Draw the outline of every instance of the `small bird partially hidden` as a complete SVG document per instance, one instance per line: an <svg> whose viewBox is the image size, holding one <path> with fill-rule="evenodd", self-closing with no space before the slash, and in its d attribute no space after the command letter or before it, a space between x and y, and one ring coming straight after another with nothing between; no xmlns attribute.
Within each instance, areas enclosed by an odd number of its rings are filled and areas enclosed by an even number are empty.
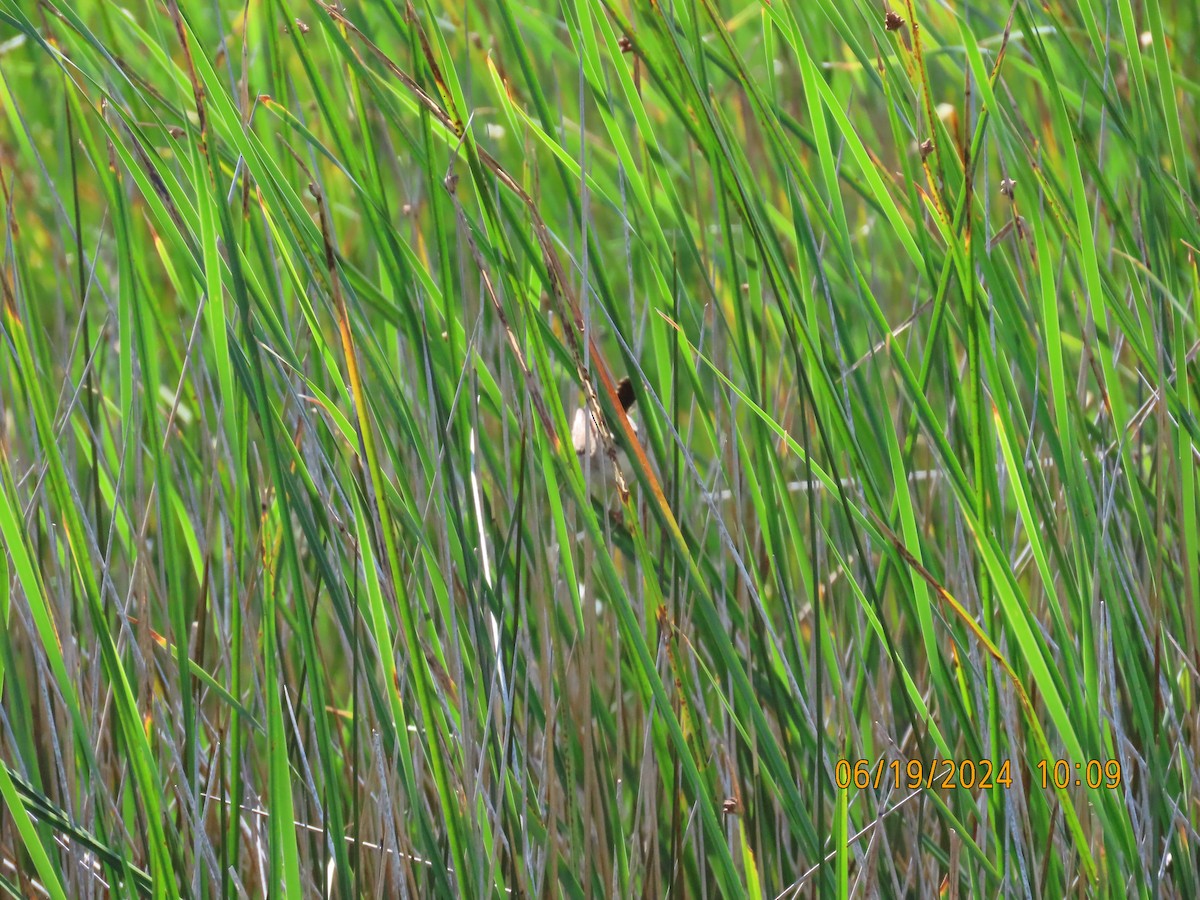
<svg viewBox="0 0 1200 900"><path fill-rule="evenodd" d="M591 495L604 504L612 498L616 482L614 466L605 449L594 414L583 405L575 410L571 430L573 446L579 458ZM630 378L621 378L617 386L617 397L624 411L628 412L634 404L635 397ZM616 453L623 477L628 470L627 459L618 445ZM631 422L632 430L637 431L637 423Z"/></svg>

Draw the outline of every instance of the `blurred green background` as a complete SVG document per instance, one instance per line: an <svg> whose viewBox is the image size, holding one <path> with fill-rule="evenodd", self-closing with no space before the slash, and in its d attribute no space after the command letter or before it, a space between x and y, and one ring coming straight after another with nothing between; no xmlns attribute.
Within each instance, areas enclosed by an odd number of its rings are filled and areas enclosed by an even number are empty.
<svg viewBox="0 0 1200 900"><path fill-rule="evenodd" d="M1198 7L1151 0L934 4L766 0L535 0L43 2L0 0L0 177L4 206L0 335L0 886L15 896L343 896L792 897L1195 896L1197 877L1197 616L1200 594L1196 133ZM599 486L596 459L575 454L568 425L581 403L602 427L604 454L621 460L621 484ZM638 402L622 415L614 387L628 375Z"/></svg>

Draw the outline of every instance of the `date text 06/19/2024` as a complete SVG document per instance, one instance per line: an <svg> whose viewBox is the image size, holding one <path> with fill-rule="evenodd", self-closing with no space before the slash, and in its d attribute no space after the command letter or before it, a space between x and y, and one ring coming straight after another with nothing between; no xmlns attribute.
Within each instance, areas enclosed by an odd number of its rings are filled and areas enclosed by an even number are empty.
<svg viewBox="0 0 1200 900"><path fill-rule="evenodd" d="M988 790L1013 787L1012 762L1008 759L953 760L935 758L928 762L918 759L881 759L875 761L840 759L834 766L835 783L838 788L877 789L889 784L895 789L907 788ZM1043 789L1062 789L1072 786L1079 787L1116 789L1122 782L1121 763L1116 759L1073 762L1063 759L1037 761L1032 772L1032 781Z"/></svg>

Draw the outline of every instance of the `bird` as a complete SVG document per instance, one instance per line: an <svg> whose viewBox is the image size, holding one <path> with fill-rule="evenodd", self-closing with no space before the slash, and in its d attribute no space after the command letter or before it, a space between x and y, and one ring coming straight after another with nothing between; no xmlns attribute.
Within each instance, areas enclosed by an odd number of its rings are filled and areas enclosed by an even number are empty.
<svg viewBox="0 0 1200 900"><path fill-rule="evenodd" d="M598 500L604 501L611 496L611 491L616 482L613 462L605 451L594 412L582 405L574 411L571 430L572 442L587 481L590 493ZM617 385L617 400L627 414L635 403L635 396L630 379L625 376ZM624 452L618 446L617 459L623 475L628 467ZM631 427L637 433L637 424L631 421Z"/></svg>

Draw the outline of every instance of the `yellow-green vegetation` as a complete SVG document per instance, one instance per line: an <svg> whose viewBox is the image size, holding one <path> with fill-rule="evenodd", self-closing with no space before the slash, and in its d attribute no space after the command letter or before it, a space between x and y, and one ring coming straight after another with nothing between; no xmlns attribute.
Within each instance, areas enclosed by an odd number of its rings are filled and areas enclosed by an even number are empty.
<svg viewBox="0 0 1200 900"><path fill-rule="evenodd" d="M1195 896L1200 893L1198 409L1197 5L1156 0L981 0L977 3L745 0L0 0L0 692L0 886L14 896L913 897ZM582 401L625 479L599 487L601 459L575 455L569 426ZM616 398L623 376L635 385L629 416Z"/></svg>

